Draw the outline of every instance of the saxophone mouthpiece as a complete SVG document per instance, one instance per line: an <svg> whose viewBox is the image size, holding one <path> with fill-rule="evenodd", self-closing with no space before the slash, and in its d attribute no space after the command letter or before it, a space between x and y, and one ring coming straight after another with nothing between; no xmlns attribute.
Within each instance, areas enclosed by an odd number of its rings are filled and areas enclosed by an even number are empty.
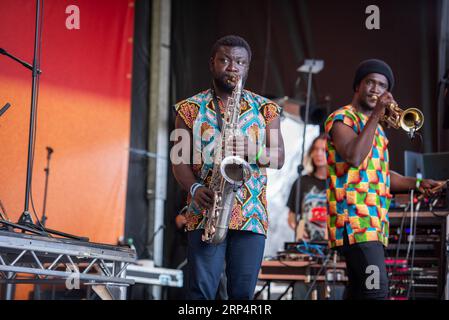
<svg viewBox="0 0 449 320"><path fill-rule="evenodd" d="M239 79L238 75L231 75L227 80L226 82L229 84L232 84L230 85L234 84L236 85L238 83Z"/></svg>

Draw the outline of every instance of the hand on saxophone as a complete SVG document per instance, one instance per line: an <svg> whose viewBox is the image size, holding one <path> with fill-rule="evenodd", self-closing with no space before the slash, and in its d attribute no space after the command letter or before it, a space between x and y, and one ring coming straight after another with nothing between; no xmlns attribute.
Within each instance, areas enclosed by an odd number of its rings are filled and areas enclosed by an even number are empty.
<svg viewBox="0 0 449 320"><path fill-rule="evenodd" d="M204 186L200 186L195 192L194 195L193 200L197 206L204 209L208 209L212 207L214 198L214 192L208 188Z"/></svg>

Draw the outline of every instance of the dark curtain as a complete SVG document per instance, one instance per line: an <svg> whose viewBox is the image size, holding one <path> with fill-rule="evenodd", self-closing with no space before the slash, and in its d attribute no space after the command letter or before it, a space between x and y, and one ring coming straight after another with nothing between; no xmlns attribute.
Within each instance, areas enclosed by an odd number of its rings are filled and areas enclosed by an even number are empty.
<svg viewBox="0 0 449 320"><path fill-rule="evenodd" d="M402 107L418 106L425 114L425 127L422 131L423 139L409 140L403 131L389 130L391 166L393 170L403 173L403 155L405 150L428 152L436 149L436 103L437 63L438 1L410 0L346 1L320 0L278 0L229 0L225 2L216 0L172 0L171 87L171 102L174 103L209 87L211 82L208 64L212 45L219 37L229 34L236 34L246 38L254 52L247 84L247 88L257 93L272 97L294 97L304 102L306 90L306 77L296 71L306 58L324 59L325 68L313 78L313 89L312 104L325 107L330 111L350 103L353 95L352 85L355 70L360 61L370 58L381 58L391 65L396 77L396 86L392 93ZM166 254L168 264L173 268L181 261L185 247L173 223L176 214L184 204L185 196L169 171L167 211ZM365 23L367 16L364 9L373 3L380 8L380 30L367 30ZM173 113L170 125L173 130L174 117Z"/></svg>
<svg viewBox="0 0 449 320"><path fill-rule="evenodd" d="M133 61L132 90L131 128L130 147L137 150L146 150L148 145L148 135L149 127L148 114L149 92L149 81L151 22L151 1L139 0L135 2L135 21ZM148 258L149 253L146 248L147 244L149 219L148 218L148 203L146 195L147 175L147 170L148 160L146 157L131 151L129 155L129 162L127 192L125 226L125 235L126 239L132 239L137 251L139 258Z"/></svg>
<svg viewBox="0 0 449 320"><path fill-rule="evenodd" d="M253 58L246 88L257 93L272 97L290 96L304 102L306 89L306 77L296 71L306 58L324 59L325 68L313 78L313 90L312 105L327 105L331 111L351 102L353 76L359 61L370 58L380 58L390 64L396 76L396 85L393 94L401 107L418 107L424 112L426 119L422 132L423 140L417 139L410 141L402 131L388 130L390 142L391 168L403 173L403 155L405 150L427 152L436 151L436 103L438 31L439 24L438 1L414 0L343 1L323 0L318 1L304 0L230 0L226 1L210 0L172 0L171 77L170 100L172 104L209 87L211 82L208 65L212 45L219 37L229 34L236 34L245 38L251 45ZM136 25L134 63L131 146L145 150L147 145L148 76L150 33L150 1L136 1ZM140 255L144 255L148 229L146 190L147 159L131 154L128 186L126 226L126 235L133 238ZM164 267L177 268L185 258L185 234L175 228L174 218L185 203L185 192L180 189L169 167L165 223L167 227L164 242ZM380 9L380 30L366 30L366 6L376 4ZM171 288L170 297L180 297L181 292ZM174 116L171 112L169 126L170 132L174 127Z"/></svg>
<svg viewBox="0 0 449 320"><path fill-rule="evenodd" d="M173 100L185 98L194 94L210 86L209 67L210 48L219 37L229 34L238 34L247 40L252 48L253 54L251 69L247 83L247 88L258 93L273 96L295 95L295 82L298 76L296 70L306 56L310 56L308 48L306 31L301 18L303 4L299 1L248 0L240 1L231 0L226 2L205 0L194 0L190 1L172 0L172 45L173 57L171 65L173 78L172 84Z"/></svg>
<svg viewBox="0 0 449 320"><path fill-rule="evenodd" d="M393 94L401 107L419 107L425 114L425 124L422 130L423 140L409 141L403 131L387 130L391 144L390 150L393 170L403 172L403 155L405 150L431 152L437 149L436 106L438 34L439 22L439 1L409 0L349 1L318 0L248 1L230 0L225 3L215 0L173 0L172 55L172 102L188 97L211 86L208 65L212 43L225 34L237 34L247 39L253 49L253 59L247 84L247 88L257 93L273 97L291 96L304 101L306 89L306 77L296 71L306 58L324 59L325 68L314 77L312 104L326 106L331 111L351 102L354 72L359 62L369 58L380 58L390 64L396 76L396 85ZM365 25L367 6L376 4L380 10L380 30L368 30Z"/></svg>

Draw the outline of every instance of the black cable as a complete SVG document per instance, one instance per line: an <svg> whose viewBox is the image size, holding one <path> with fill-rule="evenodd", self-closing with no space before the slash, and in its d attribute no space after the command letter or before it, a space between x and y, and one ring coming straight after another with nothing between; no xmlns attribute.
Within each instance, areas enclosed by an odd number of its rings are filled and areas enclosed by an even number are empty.
<svg viewBox="0 0 449 320"><path fill-rule="evenodd" d="M412 291L414 292L414 288L413 284L414 278L413 280L414 274L414 260L415 256L416 236L416 228L418 217L418 210L415 211L415 216L410 218L415 220L414 221L413 230L409 231L411 232L412 240L412 254L410 266L411 273L410 276L410 280L407 292L407 298L408 300Z"/></svg>
<svg viewBox="0 0 449 320"><path fill-rule="evenodd" d="M337 275L336 268L337 258L338 256L336 250L333 255L334 255L333 268L333 292L333 296L332 300L336 300L336 273Z"/></svg>
<svg viewBox="0 0 449 320"><path fill-rule="evenodd" d="M415 298L415 286L413 286L413 282L414 266L415 257L416 241L417 230L416 232L417 227L418 213L419 212L416 212L415 219L414 227L414 231L412 247L412 256L411 265L412 269L411 270L412 274L411 279L412 277L412 297Z"/></svg>
<svg viewBox="0 0 449 320"><path fill-rule="evenodd" d="M162 230L166 228L165 224L161 224L158 229L155 231L151 237L151 238L145 246L145 249L152 260L153 257L153 252L150 252L150 248L154 241L157 234Z"/></svg>
<svg viewBox="0 0 449 320"><path fill-rule="evenodd" d="M291 264L285 263L288 262L294 262L294 260L284 260L280 259L278 260L274 260L277 261L282 265L288 267L297 267ZM303 268L311 266L318 263L316 262L318 261L309 261L308 264L305 265L300 267L301 268Z"/></svg>
<svg viewBox="0 0 449 320"><path fill-rule="evenodd" d="M397 275L397 262L399 259L400 246L402 241L402 235L404 231L404 226L405 222L406 214L409 209L409 208L411 205L411 203L408 204L410 205L405 208L404 209L399 230L399 238L398 238L396 250L395 257L392 270L392 276L395 275ZM407 260L406 263L408 264Z"/></svg>
<svg viewBox="0 0 449 320"><path fill-rule="evenodd" d="M424 143L422 135L420 132L415 132L415 136L418 136L420 139L420 153L424 153Z"/></svg>
<svg viewBox="0 0 449 320"><path fill-rule="evenodd" d="M324 264L324 271L323 269L324 275L324 288L325 296L326 298L326 293L328 285L327 276L328 278L328 273L327 264ZM329 261L331 257L331 251L329 251Z"/></svg>
<svg viewBox="0 0 449 320"><path fill-rule="evenodd" d="M417 228L418 218L419 218L418 213L415 218L415 224L414 229L415 227L414 234L415 234L414 239L413 245L412 258L412 264L414 268L415 259L416 253L415 255L416 245ZM413 295L413 298L415 298L415 288L414 286L412 291Z"/></svg>
<svg viewBox="0 0 449 320"><path fill-rule="evenodd" d="M284 260L282 260L282 258L277 259L279 260L274 260L277 261L282 265L288 267L292 267L292 265L288 265L290 264L284 262ZM287 260L285 261L290 261L291 260Z"/></svg>
<svg viewBox="0 0 449 320"><path fill-rule="evenodd" d="M326 258L323 263L323 264L320 269L316 275L314 275L314 280L311 285L307 293L306 292L305 300L307 300L315 287L319 276L326 266L330 258L331 254L331 252L329 252L326 257Z"/></svg>
<svg viewBox="0 0 449 320"><path fill-rule="evenodd" d="M447 275L449 272L449 248L448 244L449 240L449 236L446 236L445 234L445 249L446 255L445 253L446 263L446 272L443 274ZM448 291L448 288L447 288L449 285L447 279L445 279L445 286L442 291L441 301L442 299L443 301L446 297L446 291Z"/></svg>
<svg viewBox="0 0 449 320"><path fill-rule="evenodd" d="M449 214L449 212L441 214L440 214L436 212L432 209L429 211L435 216L441 218L447 217Z"/></svg>
<svg viewBox="0 0 449 320"><path fill-rule="evenodd" d="M400 245L401 245L402 238L402 234L404 230L404 225L406 216L407 208L406 208L403 213L403 215L401 219L401 222L399 236L396 249L395 258L393 266L393 270L392 275L395 273L397 273L397 262L399 258Z"/></svg>

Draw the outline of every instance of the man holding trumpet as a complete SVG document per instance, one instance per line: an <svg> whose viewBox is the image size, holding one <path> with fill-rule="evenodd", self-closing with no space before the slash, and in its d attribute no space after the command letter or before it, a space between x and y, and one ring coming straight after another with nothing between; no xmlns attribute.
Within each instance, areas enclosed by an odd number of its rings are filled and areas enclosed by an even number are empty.
<svg viewBox="0 0 449 320"><path fill-rule="evenodd" d="M328 135L326 155L328 163L327 198L329 207L328 214L329 246L339 251L346 259L348 278L347 299L386 299L388 295L388 281L384 253L384 249L388 244L389 221L388 212L392 193L406 192L413 189L427 195L431 193L431 189L441 183L431 180L403 176L389 169L388 140L380 123L391 104L397 105L391 93L394 83L394 77L391 68L382 60L372 59L361 62L356 72L353 85L354 95L351 104L338 109L329 116L324 127Z"/></svg>

